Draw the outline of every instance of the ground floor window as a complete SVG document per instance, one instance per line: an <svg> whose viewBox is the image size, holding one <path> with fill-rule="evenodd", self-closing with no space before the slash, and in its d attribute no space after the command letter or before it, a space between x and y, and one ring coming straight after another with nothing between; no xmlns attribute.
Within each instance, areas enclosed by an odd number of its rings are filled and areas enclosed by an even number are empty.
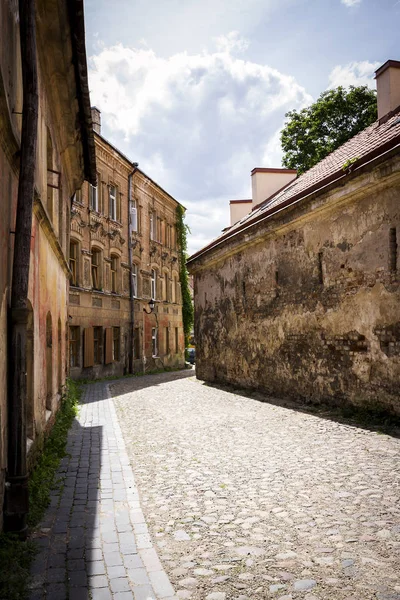
<svg viewBox="0 0 400 600"><path fill-rule="evenodd" d="M139 359L141 355L140 336L140 332L139 328L136 328L134 332L134 357L135 359Z"/></svg>
<svg viewBox="0 0 400 600"><path fill-rule="evenodd" d="M158 356L158 342L157 337L158 337L157 333L157 328L152 328L152 356L154 357Z"/></svg>
<svg viewBox="0 0 400 600"><path fill-rule="evenodd" d="M103 362L102 359L102 327L94 327L93 330L93 336L94 344L93 342L94 354L94 363L96 364L100 364Z"/></svg>
<svg viewBox="0 0 400 600"><path fill-rule="evenodd" d="M175 353L179 353L179 329L177 326L175 329Z"/></svg>
<svg viewBox="0 0 400 600"><path fill-rule="evenodd" d="M169 338L169 329L167 326L165 329L165 354L168 354L169 352L170 345Z"/></svg>
<svg viewBox="0 0 400 600"><path fill-rule="evenodd" d="M80 332L80 328L77 326L70 326L69 329L70 334L69 338L70 362L70 367L79 367L79 350Z"/></svg>
<svg viewBox="0 0 400 600"><path fill-rule="evenodd" d="M120 359L120 328L118 327L113 327L113 361L119 361Z"/></svg>

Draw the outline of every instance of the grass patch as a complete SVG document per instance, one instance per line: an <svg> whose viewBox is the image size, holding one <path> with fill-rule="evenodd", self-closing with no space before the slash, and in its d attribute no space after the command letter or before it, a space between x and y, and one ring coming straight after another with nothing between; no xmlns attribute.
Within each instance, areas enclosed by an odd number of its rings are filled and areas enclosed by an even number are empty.
<svg viewBox="0 0 400 600"><path fill-rule="evenodd" d="M35 466L30 475L29 486L30 508L27 520L30 530L39 524L50 502L50 491L62 485L62 480L55 481L55 476L60 460L64 457L68 431L77 413L77 406L81 393L79 384L68 379L66 390L52 430L43 445L43 449ZM16 536L9 534L1 534L0 539L0 600L22 600L26 597L31 561L35 554L35 547L32 541L21 542Z"/></svg>

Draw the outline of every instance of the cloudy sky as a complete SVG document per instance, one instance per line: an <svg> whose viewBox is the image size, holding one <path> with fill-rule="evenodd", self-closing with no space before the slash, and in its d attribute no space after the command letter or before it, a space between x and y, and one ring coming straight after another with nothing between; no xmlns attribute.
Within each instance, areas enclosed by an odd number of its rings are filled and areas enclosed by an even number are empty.
<svg viewBox="0 0 400 600"><path fill-rule="evenodd" d="M367 84L374 88L373 71L389 58L399 60L398 25L400 14L400 0L113 0L86 0L86 30L89 65L91 100L102 112L102 133L187 208L187 222L191 229L189 252L193 253L219 234L229 223L229 200L251 197L250 170L255 167L281 167L279 135L286 111L307 106L325 89L339 85Z"/></svg>

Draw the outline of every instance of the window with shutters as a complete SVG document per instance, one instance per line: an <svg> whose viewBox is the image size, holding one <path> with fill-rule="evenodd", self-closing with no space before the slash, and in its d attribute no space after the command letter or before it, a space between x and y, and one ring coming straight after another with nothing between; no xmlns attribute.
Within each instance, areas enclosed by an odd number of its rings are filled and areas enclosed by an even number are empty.
<svg viewBox="0 0 400 600"><path fill-rule="evenodd" d="M132 230L136 232L138 231L138 221L137 206L137 202L136 200L132 200L131 207L131 214Z"/></svg>
<svg viewBox="0 0 400 600"><path fill-rule="evenodd" d="M120 328L118 327L113 327L113 336L112 355L113 361L119 361L120 359Z"/></svg>
<svg viewBox="0 0 400 600"><path fill-rule="evenodd" d="M84 353L84 367L92 367L94 364L94 327L89 327L84 330L84 349L83 347Z"/></svg>
<svg viewBox="0 0 400 600"><path fill-rule="evenodd" d="M157 277L157 273L155 269L152 269L151 272L151 299L155 300L156 299L156 295Z"/></svg>
<svg viewBox="0 0 400 600"><path fill-rule="evenodd" d="M102 337L103 331L102 327L93 327L93 350L94 364L102 364L103 360L102 359L103 351L102 353L103 346L102 341Z"/></svg>
<svg viewBox="0 0 400 600"><path fill-rule="evenodd" d="M137 264L134 263L132 266L132 271L133 291L133 295L134 297L138 297L138 268Z"/></svg>
<svg viewBox="0 0 400 600"><path fill-rule="evenodd" d="M95 289L100 291L102 283L101 280L101 251L93 247L92 251L91 264L92 286Z"/></svg>
<svg viewBox="0 0 400 600"><path fill-rule="evenodd" d="M69 360L70 367L79 367L79 352L80 332L80 328L77 326L69 326L69 350L70 362Z"/></svg>
<svg viewBox="0 0 400 600"><path fill-rule="evenodd" d="M117 221L118 217L118 206L117 208L118 200L118 190L116 186L112 184L109 187L109 215L111 219Z"/></svg>
<svg viewBox="0 0 400 600"><path fill-rule="evenodd" d="M118 292L118 256L116 255L111 255L111 290L114 294Z"/></svg>
<svg viewBox="0 0 400 600"><path fill-rule="evenodd" d="M71 280L71 286L78 286L78 267L79 245L77 241L71 240L70 243L70 251L69 264L72 275Z"/></svg>
<svg viewBox="0 0 400 600"><path fill-rule="evenodd" d="M158 355L158 332L157 328L152 328L152 355L153 357L157 357Z"/></svg>
<svg viewBox="0 0 400 600"><path fill-rule="evenodd" d="M109 364L112 363L113 359L113 329L108 327L105 331L105 364Z"/></svg>
<svg viewBox="0 0 400 600"><path fill-rule="evenodd" d="M179 352L179 329L177 326L175 329L175 353L178 354Z"/></svg>

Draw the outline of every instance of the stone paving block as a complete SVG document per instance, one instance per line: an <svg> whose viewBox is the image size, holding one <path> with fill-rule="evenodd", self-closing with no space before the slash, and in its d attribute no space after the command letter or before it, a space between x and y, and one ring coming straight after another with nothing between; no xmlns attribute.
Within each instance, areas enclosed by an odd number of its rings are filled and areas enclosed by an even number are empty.
<svg viewBox="0 0 400 600"><path fill-rule="evenodd" d="M139 554L143 562L145 567L149 573L155 571L162 571L162 566L157 554L154 548L150 549L145 549L140 551Z"/></svg>
<svg viewBox="0 0 400 600"><path fill-rule="evenodd" d="M168 577L164 571L155 571L149 573L150 581L154 590L156 594L159 598L166 598L170 596L174 595L174 590L170 582Z"/></svg>
<svg viewBox="0 0 400 600"><path fill-rule="evenodd" d="M92 600L113 600L111 593L108 588L102 588L100 589L93 589L91 590Z"/></svg>
<svg viewBox="0 0 400 600"><path fill-rule="evenodd" d="M141 558L138 554L134 554L130 555L124 555L123 557L123 561L126 568L129 569L143 568L144 564Z"/></svg>
<svg viewBox="0 0 400 600"><path fill-rule="evenodd" d="M131 588L127 577L124 577L120 578L115 578L110 580L110 586L113 593L130 591Z"/></svg>
<svg viewBox="0 0 400 600"><path fill-rule="evenodd" d="M87 585L87 574L85 570L81 570L79 571L69 572L68 578L70 587L83 587Z"/></svg>
<svg viewBox="0 0 400 600"><path fill-rule="evenodd" d="M150 580L149 575L146 569L144 568L137 568L133 569L128 569L128 577L131 582L134 586L144 585L148 585L150 584Z"/></svg>
<svg viewBox="0 0 400 600"><path fill-rule="evenodd" d="M110 553L104 553L104 559L107 566L107 567L114 566L118 566L123 564L122 557L120 553L118 552L112 552Z"/></svg>
<svg viewBox="0 0 400 600"><path fill-rule="evenodd" d="M133 589L134 596L134 600L157 600L156 596L153 589L150 585L142 585L140 586L135 586Z"/></svg>
<svg viewBox="0 0 400 600"><path fill-rule="evenodd" d="M108 588L108 580L106 576L104 575L97 575L89 577L89 587L92 588Z"/></svg>

